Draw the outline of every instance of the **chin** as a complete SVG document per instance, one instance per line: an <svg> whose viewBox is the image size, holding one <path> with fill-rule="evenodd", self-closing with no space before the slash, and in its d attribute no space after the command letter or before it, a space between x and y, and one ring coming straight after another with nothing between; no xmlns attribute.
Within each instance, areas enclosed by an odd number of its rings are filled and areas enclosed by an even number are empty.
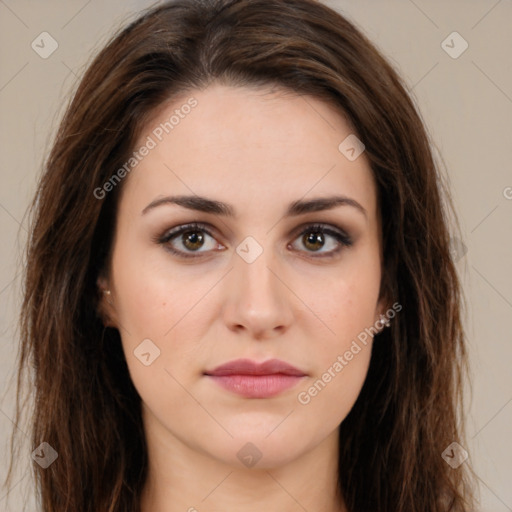
<svg viewBox="0 0 512 512"><path fill-rule="evenodd" d="M230 466L240 469L244 468L255 470L274 469L288 464L308 450L310 444L314 444L313 440L308 440L299 435L297 428L293 428L293 433L290 429L283 428L283 425L276 427L280 422L274 422L271 428L252 425L237 429L228 429L233 436L223 435L209 438L211 444L201 447L212 457Z"/></svg>

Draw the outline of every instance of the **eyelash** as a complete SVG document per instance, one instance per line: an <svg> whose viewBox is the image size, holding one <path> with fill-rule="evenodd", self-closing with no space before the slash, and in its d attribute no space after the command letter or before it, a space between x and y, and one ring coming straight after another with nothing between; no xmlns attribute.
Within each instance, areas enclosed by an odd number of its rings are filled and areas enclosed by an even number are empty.
<svg viewBox="0 0 512 512"><path fill-rule="evenodd" d="M216 238L211 233L208 226L205 224L193 222L185 225L180 226L155 238L154 242L162 245L166 245L166 249L173 254L181 257L191 259L201 257L208 251L197 252L196 254L179 251L170 246L169 242L183 233L199 231L206 233L209 237ZM352 239L344 233L331 228L327 225L323 224L313 223L305 226L303 230L296 234L294 240L308 233L319 233L323 235L328 235L334 237L341 246L336 249L327 253L320 253L320 255L315 255L314 252L310 251L313 258L331 258L335 256L341 251L343 247L349 247L353 245Z"/></svg>

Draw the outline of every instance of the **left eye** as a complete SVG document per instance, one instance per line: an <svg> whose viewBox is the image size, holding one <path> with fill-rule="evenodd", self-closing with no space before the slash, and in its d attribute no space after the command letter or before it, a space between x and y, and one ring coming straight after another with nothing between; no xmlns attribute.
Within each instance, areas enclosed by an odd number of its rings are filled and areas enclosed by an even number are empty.
<svg viewBox="0 0 512 512"><path fill-rule="evenodd" d="M298 239L302 242L303 246L309 249L307 252L312 252L319 253L320 256L313 255L313 257L330 257L335 255L344 247L350 247L353 243L349 236L342 232L321 224L317 224L308 226L300 232ZM333 249L329 250L321 251L322 249L329 248L329 245Z"/></svg>

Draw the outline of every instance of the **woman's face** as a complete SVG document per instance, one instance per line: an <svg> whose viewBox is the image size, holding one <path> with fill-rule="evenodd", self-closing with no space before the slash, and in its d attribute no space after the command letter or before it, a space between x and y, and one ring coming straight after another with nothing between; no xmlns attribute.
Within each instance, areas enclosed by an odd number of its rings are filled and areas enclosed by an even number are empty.
<svg viewBox="0 0 512 512"><path fill-rule="evenodd" d="M386 307L378 302L381 277L380 230L373 177L364 153L359 156L349 124L329 105L316 99L256 89L227 87L216 84L203 91L194 91L160 110L143 132L134 149L137 153L122 184L109 278L103 284L111 289L110 324L119 328L131 378L142 399L145 430L171 449L198 454L236 466L276 467L337 438L337 428L355 403L369 367L372 339L362 333L377 322ZM261 376L239 366L213 376L215 368L241 358L260 363L275 358L294 367L297 375L279 373L283 366L260 367ZM179 227L192 223L201 224L177 234ZM321 203L336 196L347 198L336 203ZM178 205L170 200L178 196L190 198Z"/></svg>

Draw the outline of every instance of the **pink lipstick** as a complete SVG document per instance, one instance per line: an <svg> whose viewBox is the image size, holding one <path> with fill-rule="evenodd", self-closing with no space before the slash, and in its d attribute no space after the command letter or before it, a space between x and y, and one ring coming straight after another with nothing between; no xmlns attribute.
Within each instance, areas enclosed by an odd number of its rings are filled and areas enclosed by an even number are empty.
<svg viewBox="0 0 512 512"><path fill-rule="evenodd" d="M260 363L247 359L237 359L221 365L214 369L205 372L205 375L209 377L222 387L230 391L248 398L268 398L276 395L296 385L307 374L285 362L277 359L273 359Z"/></svg>

